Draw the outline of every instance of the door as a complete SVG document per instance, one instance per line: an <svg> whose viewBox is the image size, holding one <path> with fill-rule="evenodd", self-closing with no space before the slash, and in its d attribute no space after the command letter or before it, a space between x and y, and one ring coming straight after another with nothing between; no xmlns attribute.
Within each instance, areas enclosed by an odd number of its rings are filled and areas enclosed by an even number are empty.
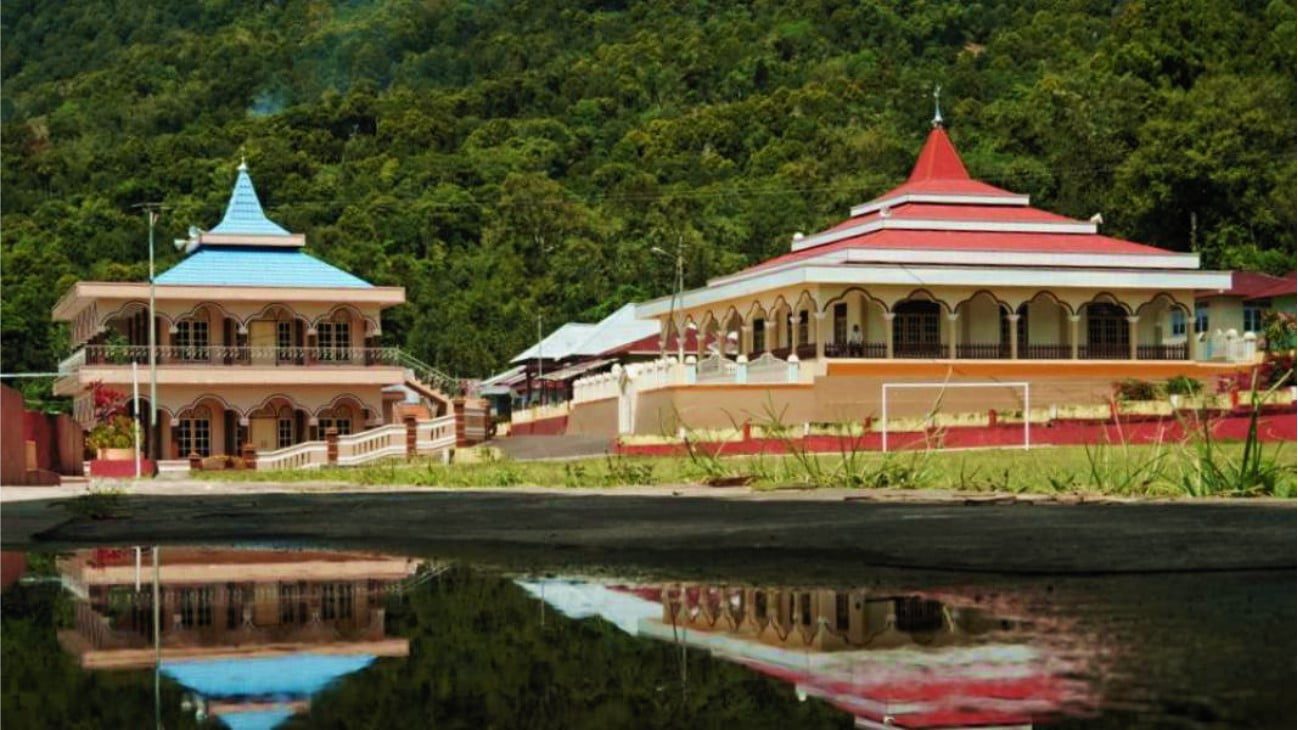
<svg viewBox="0 0 1298 730"><path fill-rule="evenodd" d="M258 453L276 450L278 446L277 427L277 419L273 417L252 417L250 421L250 429L251 440Z"/></svg>
<svg viewBox="0 0 1298 730"><path fill-rule="evenodd" d="M252 356L251 361L256 364L274 364L276 360L276 352L277 338L276 321L253 321L249 327L249 344Z"/></svg>

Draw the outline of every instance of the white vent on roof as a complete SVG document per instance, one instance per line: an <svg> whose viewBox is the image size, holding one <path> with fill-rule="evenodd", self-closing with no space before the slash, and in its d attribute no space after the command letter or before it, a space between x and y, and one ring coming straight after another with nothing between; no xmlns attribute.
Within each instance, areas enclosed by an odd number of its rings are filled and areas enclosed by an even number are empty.
<svg viewBox="0 0 1298 730"><path fill-rule="evenodd" d="M1094 224L1099 225L1103 223L1103 218L1102 214L1097 212L1097 213L1090 217L1089 222Z"/></svg>
<svg viewBox="0 0 1298 730"><path fill-rule="evenodd" d="M803 240L805 237L804 233L800 231L793 233L792 241L797 242Z"/></svg>

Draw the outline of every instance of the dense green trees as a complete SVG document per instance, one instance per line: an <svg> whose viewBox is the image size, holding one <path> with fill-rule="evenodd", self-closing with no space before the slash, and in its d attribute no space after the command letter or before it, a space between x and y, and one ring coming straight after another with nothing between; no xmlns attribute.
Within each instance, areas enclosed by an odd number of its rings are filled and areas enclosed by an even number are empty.
<svg viewBox="0 0 1298 730"><path fill-rule="evenodd" d="M80 277L141 278L146 227L130 204L161 199L171 205L160 240L218 221L242 147L272 218L308 236L310 250L377 283L405 285L411 301L384 327L385 337L451 372L486 375L533 339L538 313L549 329L566 320L597 317L627 300L666 293L673 279L670 262L648 255L650 246L687 241L689 285L783 250L794 230L813 231L904 178L927 128L933 83L942 82L948 123L972 173L1074 217L1103 212L1106 233L1182 250L1196 246L1210 265L1292 269L1295 243L1295 14L1292 2L1100 2L1096 0L987 0L978 3L809 0L798 2L399 2L161 3L8 3L3 20L3 370L49 370L65 349L48 311L69 283Z"/></svg>

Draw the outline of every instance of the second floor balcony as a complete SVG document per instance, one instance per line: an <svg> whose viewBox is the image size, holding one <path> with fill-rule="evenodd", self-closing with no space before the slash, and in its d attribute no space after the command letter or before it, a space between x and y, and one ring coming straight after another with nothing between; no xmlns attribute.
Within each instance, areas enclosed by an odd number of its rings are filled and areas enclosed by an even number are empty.
<svg viewBox="0 0 1298 730"><path fill-rule="evenodd" d="M161 366L260 366L264 367L293 366L334 366L347 367L370 366L403 366L405 359L401 349L393 347L255 346L232 346L222 345L188 346L171 345L152 347L155 362ZM66 373L85 365L127 365L134 363L145 365L150 362L150 348L146 345L116 344L87 345L64 361L59 370Z"/></svg>

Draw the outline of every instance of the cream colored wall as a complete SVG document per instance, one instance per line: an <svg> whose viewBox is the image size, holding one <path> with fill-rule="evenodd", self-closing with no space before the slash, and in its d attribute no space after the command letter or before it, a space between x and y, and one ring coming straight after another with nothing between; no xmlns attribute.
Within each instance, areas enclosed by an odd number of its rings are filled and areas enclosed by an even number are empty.
<svg viewBox="0 0 1298 730"><path fill-rule="evenodd" d="M1220 330L1224 332L1233 329L1238 333L1242 335L1244 331L1243 310L1243 301L1236 297L1210 297L1208 330L1209 334Z"/></svg>
<svg viewBox="0 0 1298 730"><path fill-rule="evenodd" d="M994 301L986 296L975 298L959 308L960 320L961 340L968 343L993 344L1000 342L1000 306Z"/></svg>

